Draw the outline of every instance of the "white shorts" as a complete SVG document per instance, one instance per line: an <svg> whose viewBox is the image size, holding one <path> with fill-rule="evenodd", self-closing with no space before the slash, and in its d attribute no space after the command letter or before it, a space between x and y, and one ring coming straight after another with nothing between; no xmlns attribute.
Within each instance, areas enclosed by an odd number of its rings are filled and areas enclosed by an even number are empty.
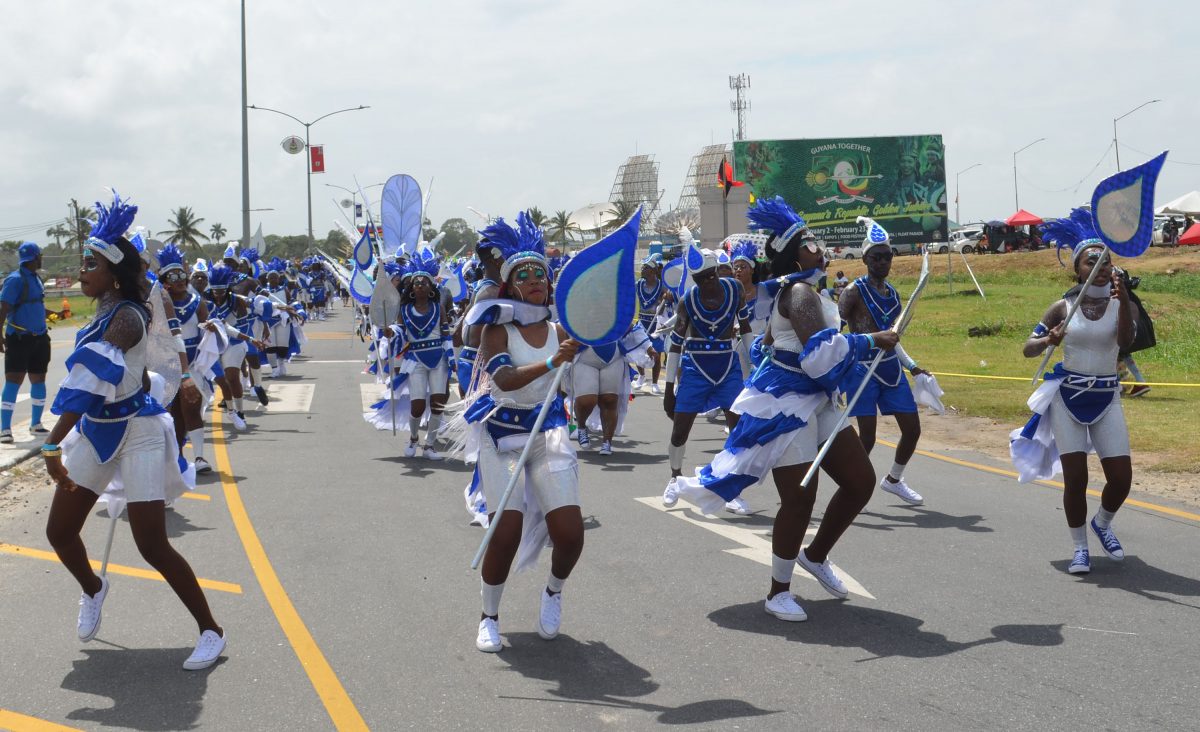
<svg viewBox="0 0 1200 732"><path fill-rule="evenodd" d="M1119 396L1114 396L1113 402L1101 419L1090 425L1080 424L1072 418L1059 393L1055 395L1046 415L1049 419L1058 453L1062 455L1072 453L1088 453L1090 446L1100 458L1127 456L1131 454L1128 430Z"/></svg>
<svg viewBox="0 0 1200 732"><path fill-rule="evenodd" d="M539 435L534 441L528 460L524 468L527 486L544 515L564 506L579 505L578 466L564 470L550 471L546 453L546 439ZM482 491L489 508L498 506L521 452L517 450L498 453L491 438L485 434L481 440L478 463ZM505 507L506 511L526 512L525 495L522 485L518 483Z"/></svg>
<svg viewBox="0 0 1200 732"><path fill-rule="evenodd" d="M618 356L610 363L606 364L590 349L581 354L571 367L573 392L577 396L621 393L621 379L628 379L628 373L624 358Z"/></svg>
<svg viewBox="0 0 1200 732"><path fill-rule="evenodd" d="M409 374L408 386L412 400L424 400L430 396L445 394L448 389L448 370L446 361L442 360L436 368L431 369L418 362L406 361L403 364L404 371Z"/></svg>
<svg viewBox="0 0 1200 732"><path fill-rule="evenodd" d="M271 327L271 342L267 347L276 348L286 348L289 346L291 333L291 324L286 320L277 325Z"/></svg>
<svg viewBox="0 0 1200 732"><path fill-rule="evenodd" d="M172 425L170 439L174 439L173 424L167 415L130 418L124 439L116 454L106 463L101 463L90 443L76 431L72 431L68 450L64 445L63 463L71 479L78 485L100 495L108 488L119 470L127 502L142 502L166 499L164 464L169 453L164 425ZM179 471L177 464L172 467L177 475ZM167 417L166 423L159 417Z"/></svg>
<svg viewBox="0 0 1200 732"><path fill-rule="evenodd" d="M841 411L831 402L824 405L815 412L805 426L797 431L790 444L774 467L783 467L811 463L816 457L823 442L831 436ZM851 428L848 422L842 430Z"/></svg>
<svg viewBox="0 0 1200 732"><path fill-rule="evenodd" d="M249 348L245 342L238 340L232 342L221 355L221 364L223 369L240 369L242 363L245 359Z"/></svg>

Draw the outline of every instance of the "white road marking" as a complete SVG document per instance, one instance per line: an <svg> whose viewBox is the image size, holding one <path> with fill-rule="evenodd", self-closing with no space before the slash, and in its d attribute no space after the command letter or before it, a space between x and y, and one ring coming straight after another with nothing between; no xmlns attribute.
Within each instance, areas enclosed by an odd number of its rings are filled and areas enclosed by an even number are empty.
<svg viewBox="0 0 1200 732"><path fill-rule="evenodd" d="M772 564L771 539L767 536L769 529L754 529L737 525L718 519L707 519L701 520L694 517L696 511L688 511L681 504L673 508L667 508L662 503L660 496L634 498L636 501L700 527L741 545L739 548L723 550L727 553L759 563L769 568ZM834 564L833 566L845 584L849 592L872 600L877 599L843 569ZM804 570L798 569L795 575L815 582L816 580ZM815 534L817 528L809 528L806 534L806 539Z"/></svg>
<svg viewBox="0 0 1200 732"><path fill-rule="evenodd" d="M1137 636L1137 633L1089 628L1080 626L1064 626L1069 629L1076 629L1086 631L1110 634L1116 634L1132 636Z"/></svg>
<svg viewBox="0 0 1200 732"><path fill-rule="evenodd" d="M303 365L312 364L359 364L365 366L367 362L362 359L356 359L352 360L305 360L297 363Z"/></svg>
<svg viewBox="0 0 1200 732"><path fill-rule="evenodd" d="M307 383L291 384L271 381L266 386L271 403L261 409L269 413L306 413L310 411L316 385Z"/></svg>

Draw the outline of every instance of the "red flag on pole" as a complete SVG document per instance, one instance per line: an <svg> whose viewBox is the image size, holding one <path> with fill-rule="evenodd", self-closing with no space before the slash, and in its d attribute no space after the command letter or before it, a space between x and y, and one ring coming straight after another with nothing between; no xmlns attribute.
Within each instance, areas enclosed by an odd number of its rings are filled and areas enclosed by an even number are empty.
<svg viewBox="0 0 1200 732"><path fill-rule="evenodd" d="M323 152L323 146L310 146L311 173L325 173L325 162Z"/></svg>
<svg viewBox="0 0 1200 732"><path fill-rule="evenodd" d="M723 187L724 191L724 196L727 197L731 187L740 187L744 185L744 182L735 180L732 166L724 156L718 168L717 178L719 186Z"/></svg>

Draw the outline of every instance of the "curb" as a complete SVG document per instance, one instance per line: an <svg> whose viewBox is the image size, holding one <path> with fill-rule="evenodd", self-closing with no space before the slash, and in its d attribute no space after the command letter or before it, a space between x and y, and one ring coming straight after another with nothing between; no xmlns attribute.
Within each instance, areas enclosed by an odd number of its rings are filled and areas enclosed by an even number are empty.
<svg viewBox="0 0 1200 732"><path fill-rule="evenodd" d="M29 448L25 448L23 452L19 452L0 459L0 471L8 470L25 461L35 456L40 450L40 446L36 445Z"/></svg>

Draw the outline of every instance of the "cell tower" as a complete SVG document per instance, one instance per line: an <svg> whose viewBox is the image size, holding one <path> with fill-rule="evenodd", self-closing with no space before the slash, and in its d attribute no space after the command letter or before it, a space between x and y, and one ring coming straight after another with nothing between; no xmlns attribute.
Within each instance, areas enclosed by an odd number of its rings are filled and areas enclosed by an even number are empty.
<svg viewBox="0 0 1200 732"><path fill-rule="evenodd" d="M678 203L676 208L681 211L699 208L698 189L707 185L716 186L718 167L723 159L730 155L728 144L722 144L705 146L692 159L682 187Z"/></svg>
<svg viewBox="0 0 1200 732"><path fill-rule="evenodd" d="M630 204L643 206L640 228L643 233L651 232L659 211L661 199L665 191L658 188L659 164L654 161L653 155L636 155L627 159L618 169L610 195L610 202L624 201Z"/></svg>
<svg viewBox="0 0 1200 732"><path fill-rule="evenodd" d="M735 100L730 102L731 111L735 111L737 118L737 128L735 134L735 140L744 140L746 136L746 131L747 114L751 107L749 102L746 98L746 92L750 87L749 77L745 73L737 76L729 76L730 89L735 91Z"/></svg>

